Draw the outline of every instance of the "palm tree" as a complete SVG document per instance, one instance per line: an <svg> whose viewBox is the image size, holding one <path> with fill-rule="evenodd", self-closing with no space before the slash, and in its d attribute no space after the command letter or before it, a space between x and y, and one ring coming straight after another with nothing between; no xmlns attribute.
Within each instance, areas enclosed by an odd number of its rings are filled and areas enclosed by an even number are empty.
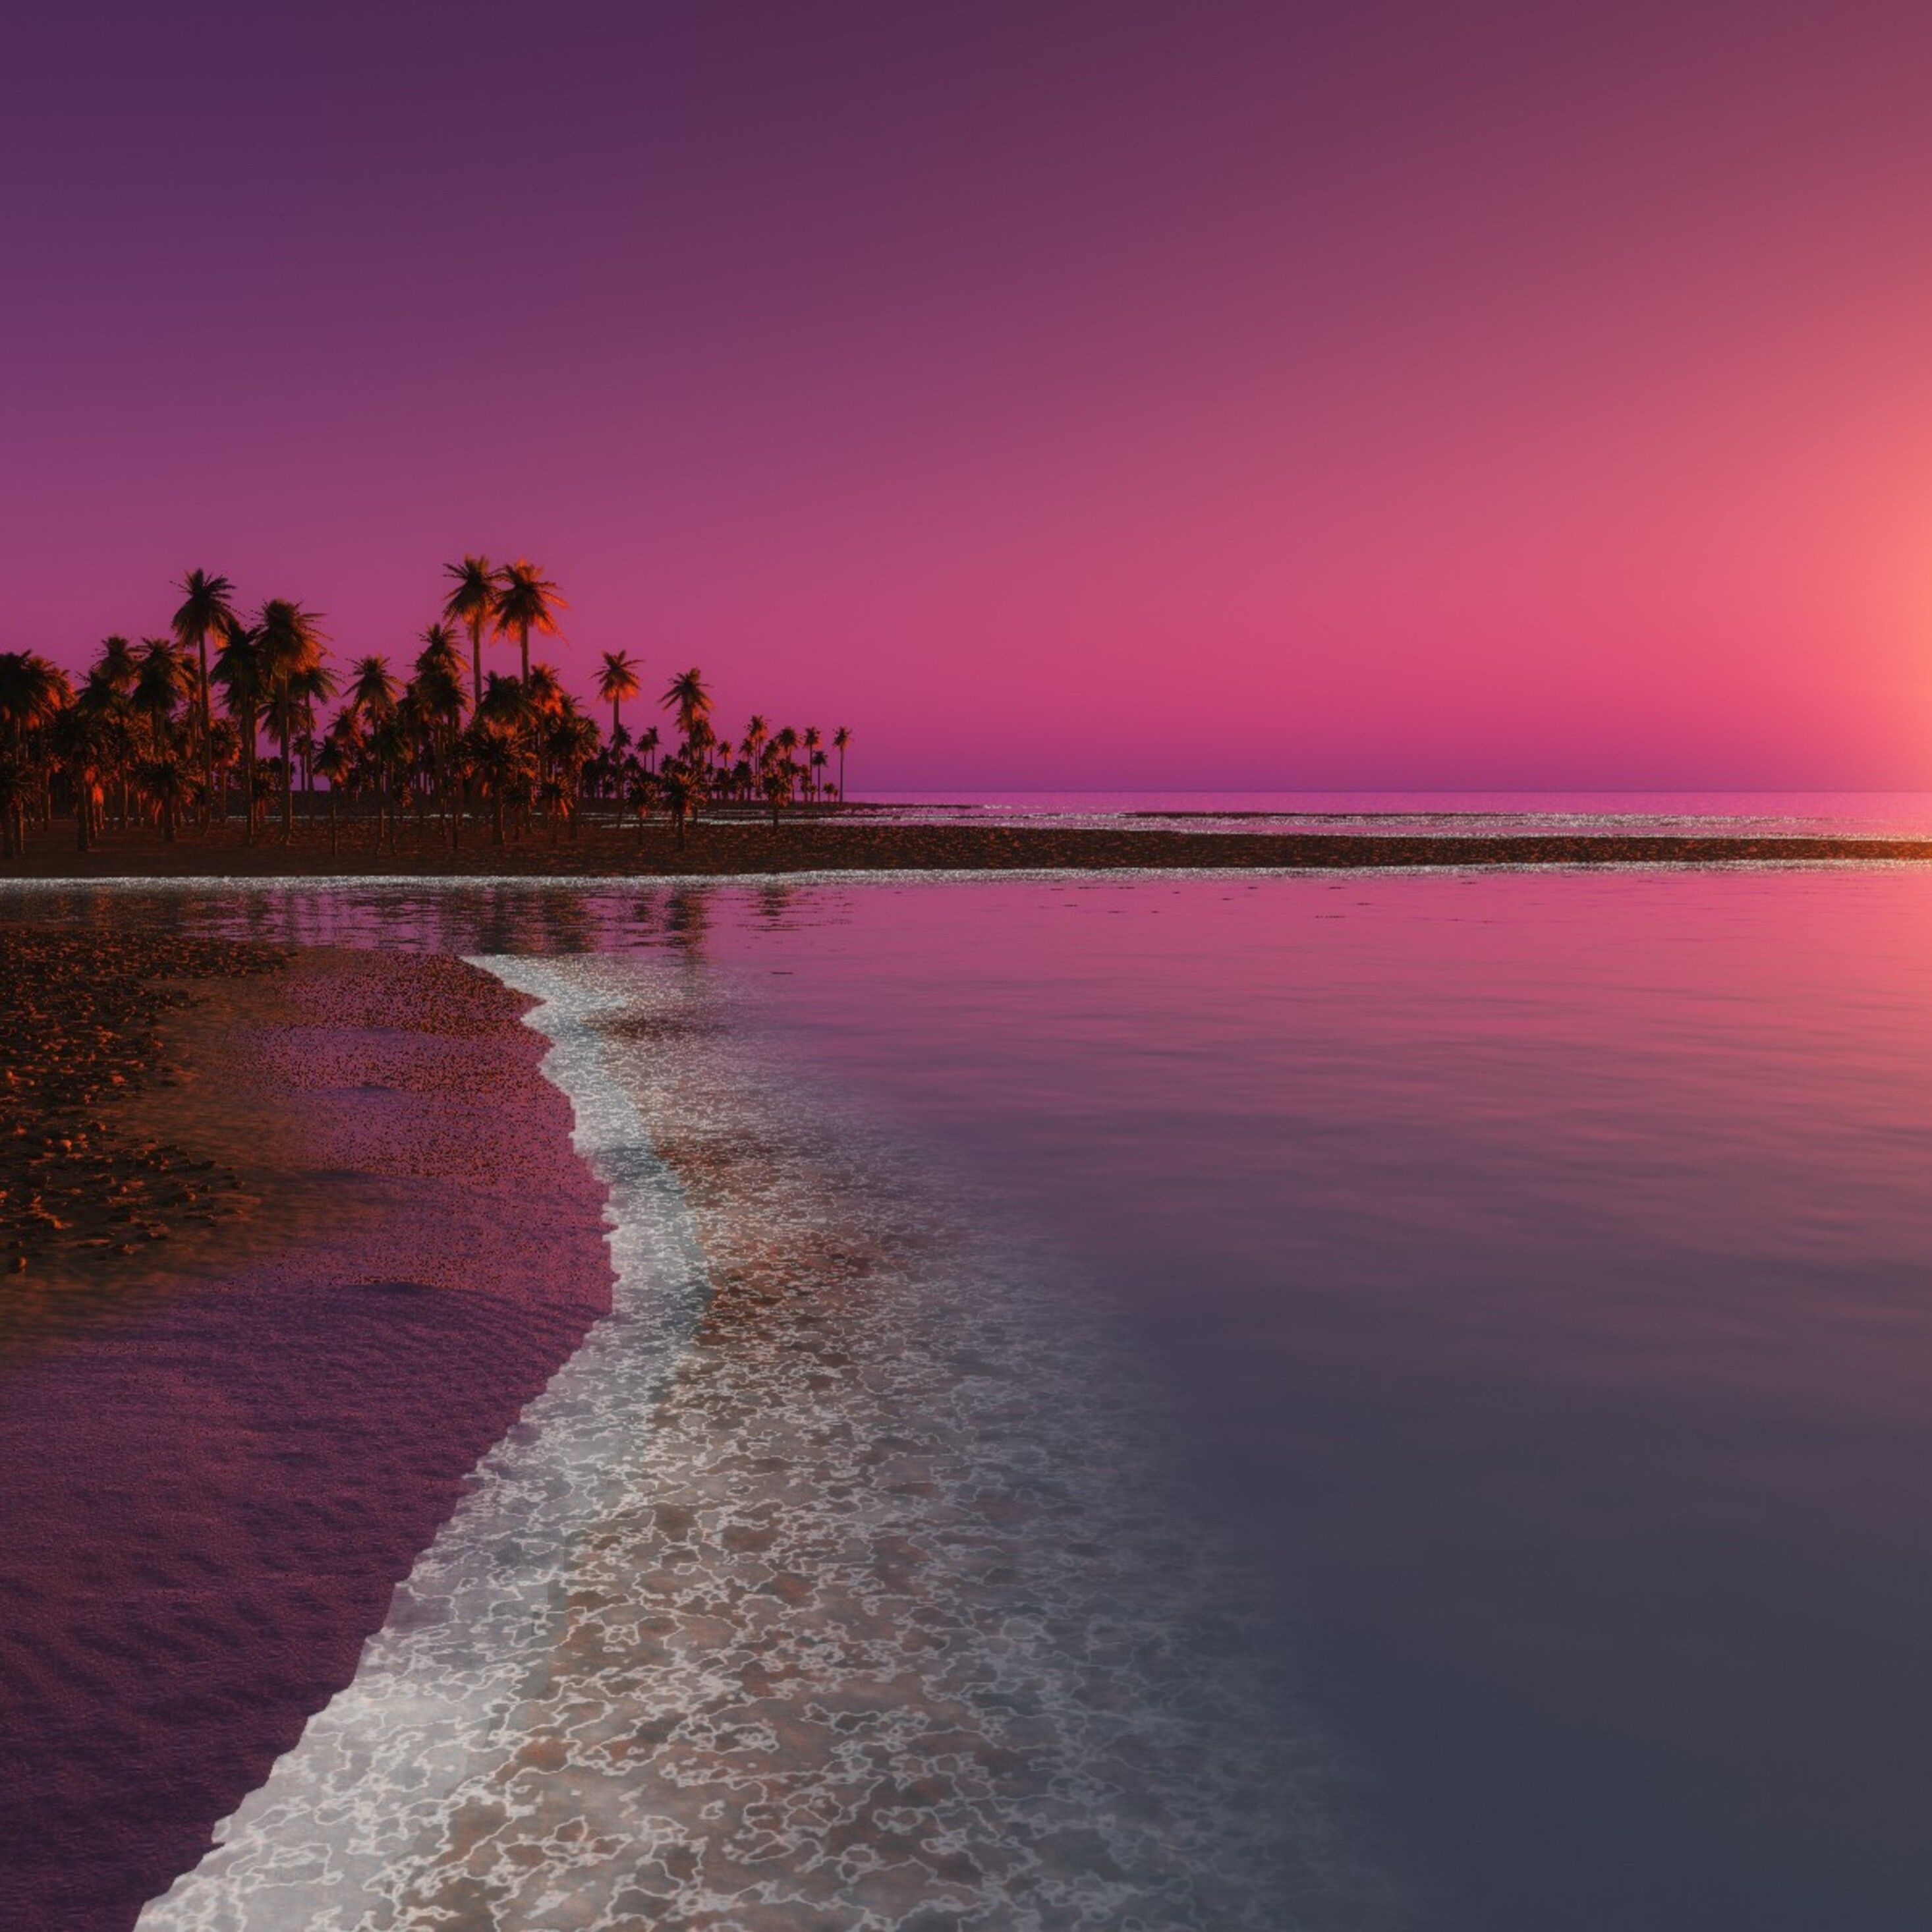
<svg viewBox="0 0 1932 1932"><path fill-rule="evenodd" d="M456 797L457 746L462 725L461 659L448 626L434 623L426 629L405 702L428 753L438 798L447 816L452 853L460 849L460 813Z"/></svg>
<svg viewBox="0 0 1932 1932"><path fill-rule="evenodd" d="M658 777L658 788L673 821L677 848L682 850L685 842L686 822L701 795L703 782L701 772L680 758L667 760Z"/></svg>
<svg viewBox="0 0 1932 1932"><path fill-rule="evenodd" d="M454 685L460 700L462 660L454 631L447 622L430 623L421 634L421 649L415 664L418 675L433 675L441 685Z"/></svg>
<svg viewBox="0 0 1932 1932"><path fill-rule="evenodd" d="M212 790L213 765L212 721L209 707L209 668L208 645L210 637L225 637L238 623L232 602L233 586L226 575L211 574L198 568L189 571L178 585L184 599L170 622L173 636L184 652L192 650L196 654L199 677L199 723L203 764L204 814Z"/></svg>
<svg viewBox="0 0 1932 1932"><path fill-rule="evenodd" d="M520 798L534 776L533 762L520 736L494 726L486 720L472 726L468 737L469 750L477 782L493 805L492 844L500 848L505 844L505 806L507 800Z"/></svg>
<svg viewBox="0 0 1932 1932"><path fill-rule="evenodd" d="M235 724L239 740L246 822L244 838L252 844L256 826L256 770L259 722L268 685L267 665L258 629L238 624L225 632L212 673L212 681L223 690L224 706Z"/></svg>
<svg viewBox="0 0 1932 1932"><path fill-rule="evenodd" d="M647 772L654 775L656 768L656 756L661 742L660 736L656 727L652 725L640 734L637 741L638 753L646 759Z"/></svg>
<svg viewBox="0 0 1932 1932"><path fill-rule="evenodd" d="M345 699L344 716L377 724L394 716L398 688L385 656L374 655L359 658L353 667Z"/></svg>
<svg viewBox="0 0 1932 1932"><path fill-rule="evenodd" d="M789 802L791 789L791 779L789 770L775 763L767 766L761 782L761 789L771 812L772 830L778 829L780 811Z"/></svg>
<svg viewBox="0 0 1932 1932"><path fill-rule="evenodd" d="M227 814L227 793L231 776L242 758L240 735L234 720L228 716L214 718L212 731L213 761L218 782L216 802L219 808L217 815L225 823Z"/></svg>
<svg viewBox="0 0 1932 1932"><path fill-rule="evenodd" d="M539 724L560 716L568 701L556 667L540 662L530 667L523 682L526 703L533 722Z"/></svg>
<svg viewBox="0 0 1932 1932"><path fill-rule="evenodd" d="M497 635L514 637L520 646L522 679L527 684L530 673L529 644L532 632L550 636L560 636L556 613L568 608L554 584L543 578L537 566L520 559L502 570L494 612L494 628Z"/></svg>
<svg viewBox="0 0 1932 1932"><path fill-rule="evenodd" d="M42 655L32 652L0 652L0 818L4 825L4 856L14 859L23 852L26 806L36 796L44 774L37 769L40 746L60 713L72 700L67 676Z"/></svg>
<svg viewBox="0 0 1932 1932"><path fill-rule="evenodd" d="M598 733L595 722L572 706L568 706L550 724L544 734L542 754L553 774L553 802L560 802L569 820L570 836L576 837L578 804L581 795L584 771L597 751Z"/></svg>
<svg viewBox="0 0 1932 1932"><path fill-rule="evenodd" d="M33 794L31 777L26 766L10 758L0 758L0 855L10 860L23 856L26 808Z"/></svg>
<svg viewBox="0 0 1932 1932"><path fill-rule="evenodd" d="M109 770L126 763L122 755L126 737L120 708L125 702L102 682L90 677L76 698L54 721L51 739L52 750L64 769L74 800L77 850L85 853L92 848L98 827L97 813L104 800L105 781Z"/></svg>
<svg viewBox="0 0 1932 1932"><path fill-rule="evenodd" d="M146 720L151 755L158 758L166 751L176 709L193 688L192 664L172 639L144 639L130 698L132 709Z"/></svg>
<svg viewBox="0 0 1932 1932"><path fill-rule="evenodd" d="M498 573L485 556L466 555L459 563L443 566L445 575L454 580L455 586L446 601L442 616L448 621L463 625L468 632L471 642L472 665L471 698L472 712L481 703L484 690L480 644L484 628L496 620L500 589Z"/></svg>
<svg viewBox="0 0 1932 1932"><path fill-rule="evenodd" d="M688 742L699 722L709 718L712 702L698 668L694 667L672 679L661 700L662 709L675 713L680 731Z"/></svg>
<svg viewBox="0 0 1932 1932"><path fill-rule="evenodd" d="M832 742L838 755L838 799L842 806L848 798L845 772L845 754L853 736L850 728L841 725L834 733Z"/></svg>
<svg viewBox="0 0 1932 1932"><path fill-rule="evenodd" d="M493 672L487 676L482 700L478 708L475 722L506 733L520 732L530 719L530 710L524 686L517 680Z"/></svg>
<svg viewBox="0 0 1932 1932"><path fill-rule="evenodd" d="M263 672L263 696L271 727L279 737L283 768L284 837L292 838L292 740L298 728L313 714L313 704L333 691L333 680L322 664L323 639L320 616L290 600L272 599L263 605L256 630Z"/></svg>
<svg viewBox="0 0 1932 1932"><path fill-rule="evenodd" d="M103 639L100 652L89 674L117 694L124 695L132 691L138 671L138 662L128 638L116 634Z"/></svg>
<svg viewBox="0 0 1932 1932"><path fill-rule="evenodd" d="M361 738L362 766L374 775L376 797L376 849L380 855L382 842L386 806L389 744L397 711L398 686L386 656L371 653L357 660L352 668L337 723L349 745ZM334 850L334 802L332 800L332 852Z"/></svg>
<svg viewBox="0 0 1932 1932"><path fill-rule="evenodd" d="M599 698L612 706L612 740L615 742L621 728L620 706L622 700L635 696L640 688L637 662L628 652L604 652L597 686Z"/></svg>
<svg viewBox="0 0 1932 1932"><path fill-rule="evenodd" d="M189 794L188 776L179 756L171 746L164 746L137 765L136 776L140 790L160 811L164 842L176 842L178 809Z"/></svg>
<svg viewBox="0 0 1932 1932"><path fill-rule="evenodd" d="M345 712L326 734L315 757L313 768L328 787L329 849L332 860L337 856L338 848L338 806L340 793L349 780L353 766L353 719Z"/></svg>
<svg viewBox="0 0 1932 1932"><path fill-rule="evenodd" d="M386 816L392 850L397 849L399 841L399 814L393 794L392 775L401 762L406 747L406 735L396 710L393 707L374 724L368 735L367 752L376 775L377 796L376 851L381 853Z"/></svg>

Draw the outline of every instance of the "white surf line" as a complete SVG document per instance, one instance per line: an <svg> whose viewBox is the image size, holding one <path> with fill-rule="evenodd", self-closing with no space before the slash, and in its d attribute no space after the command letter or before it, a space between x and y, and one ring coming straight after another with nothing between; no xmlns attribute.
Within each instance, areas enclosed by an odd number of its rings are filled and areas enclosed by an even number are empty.
<svg viewBox="0 0 1932 1932"><path fill-rule="evenodd" d="M625 1493L646 1442L652 1410L709 1292L704 1264L680 1187L654 1154L635 1103L604 1069L595 1016L622 1004L530 958L483 956L470 962L542 1003L525 1021L553 1042L542 1070L573 1102L574 1148L608 1186L614 1306L470 1479L468 1495L396 1592L386 1624L366 1644L355 1679L309 1723L261 1786L216 1829L217 1847L140 1914L138 1932L359 1932L399 1924L396 1906L422 1848L444 1841L455 1794L520 1741L514 1714L524 1699L542 1694L549 1644L562 1624L574 1541Z"/></svg>

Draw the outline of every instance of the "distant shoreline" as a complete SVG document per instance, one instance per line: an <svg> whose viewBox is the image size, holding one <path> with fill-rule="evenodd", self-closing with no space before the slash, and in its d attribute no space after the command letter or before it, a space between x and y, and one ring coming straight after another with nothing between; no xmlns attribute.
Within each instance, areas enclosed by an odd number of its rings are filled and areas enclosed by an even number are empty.
<svg viewBox="0 0 1932 1932"><path fill-rule="evenodd" d="M1285 832L1190 831L1142 826L880 823L866 817L808 818L801 813L778 826L751 817L698 821L680 842L662 821L636 828L582 824L576 837L541 829L522 840L493 846L485 827L472 827L454 854L432 820L420 837L406 826L399 852L376 852L368 825L344 826L332 859L326 826L302 825L288 844L272 832L245 843L238 824L167 843L148 828L98 835L93 850L78 852L69 826L31 836L26 857L0 866L0 880L148 878L722 877L804 872L1344 869L1904 862L1932 862L1932 838L1673 834Z"/></svg>

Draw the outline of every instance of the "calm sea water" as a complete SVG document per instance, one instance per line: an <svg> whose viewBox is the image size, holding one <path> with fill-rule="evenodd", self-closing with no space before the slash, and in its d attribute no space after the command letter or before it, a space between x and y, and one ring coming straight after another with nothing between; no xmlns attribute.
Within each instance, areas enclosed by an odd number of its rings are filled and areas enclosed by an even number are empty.
<svg viewBox="0 0 1932 1932"><path fill-rule="evenodd" d="M712 1725L686 1757L562 1758L571 1805L624 1833L757 1834L776 1898L838 1924L1370 1925L1484 1928L1920 1927L1932 1904L1932 875L1876 868L986 881L416 893L395 887L167 902L225 928L457 946L535 992L636 1241L633 1345L608 1334L579 1361L571 1414L500 1453L497 1500L569 1469L589 1512L528 1558L539 1581L596 1572L585 1600L699 1620L704 1663L653 1677L615 1635L531 1625L501 1651L442 1644L472 1677L587 1654L613 1662L556 1696L676 1744L681 1712ZM190 1883L154 1924L281 1924L272 1874L340 1823L340 1766L431 1696L408 1629L374 1648L362 1704L320 1718L197 1894ZM891 1757L926 1844L892 1890L858 1852L824 1851L854 1749ZM837 1576L874 1622L818 1592L776 1620L745 1622L725 1558L777 1525L800 1576ZM532 1739L574 1736L554 1711L520 1702L455 1728L450 1815ZM358 1870L401 1910L454 1839L364 1838ZM667 1496L714 1510L715 1537L677 1559L609 1526ZM502 1870L557 1856L548 1786L507 1810ZM458 1517L417 1592L460 1625L467 1550ZM686 1923L734 1894L700 1850L663 1922ZM768 1740L733 1744L753 1687ZM535 1903L496 1922L548 1925Z"/></svg>
<svg viewBox="0 0 1932 1932"><path fill-rule="evenodd" d="M1730 792L1154 791L887 791L868 809L890 818L1007 823L1045 821L1074 824L1156 824L1183 830L1443 834L1561 832L1574 836L1670 832L1760 836L1847 836L1916 837L1932 836L1932 795L1922 793Z"/></svg>

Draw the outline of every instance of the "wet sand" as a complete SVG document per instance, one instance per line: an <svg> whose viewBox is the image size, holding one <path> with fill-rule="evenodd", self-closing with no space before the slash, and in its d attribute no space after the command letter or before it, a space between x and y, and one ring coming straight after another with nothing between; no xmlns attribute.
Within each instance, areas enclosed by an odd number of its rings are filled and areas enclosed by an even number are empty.
<svg viewBox="0 0 1932 1932"><path fill-rule="evenodd" d="M144 1273L148 1244L190 1235L238 1212L244 1203L235 1169L149 1132L132 1104L139 1096L178 1084L159 1030L166 1018L194 999L194 984L272 973L286 963L282 950L158 933L123 934L52 930L13 924L0 928L0 1262L12 1276L108 1269L130 1280Z"/></svg>
<svg viewBox="0 0 1932 1932"><path fill-rule="evenodd" d="M394 1588L459 1499L465 1478L609 1305L601 1188L570 1150L568 1106L536 1071L543 1043L519 1023L528 1002L448 957L311 952L10 929L0 940L7 1006L7 1240L27 1268L0 1280L0 1922L26 1932L119 1932L210 1844L211 1833L354 1672L364 1640L384 1622Z"/></svg>
<svg viewBox="0 0 1932 1932"><path fill-rule="evenodd" d="M493 848L485 828L470 828L456 854L432 826L424 836L406 828L398 852L376 853L368 826L346 832L332 860L325 826L299 826L292 844L274 831L248 844L234 826L168 844L149 830L109 834L92 853L78 854L68 828L32 837L26 858L0 868L0 878L173 878L720 875L810 871L1333 868L1485 866L1696 865L1932 860L1932 841L1872 838L1646 836L1438 836L1184 831L1158 827L886 824L858 814L848 818L796 814L774 830L766 819L744 817L699 820L680 844L661 820L638 830L583 823L575 838L539 826L526 838Z"/></svg>

